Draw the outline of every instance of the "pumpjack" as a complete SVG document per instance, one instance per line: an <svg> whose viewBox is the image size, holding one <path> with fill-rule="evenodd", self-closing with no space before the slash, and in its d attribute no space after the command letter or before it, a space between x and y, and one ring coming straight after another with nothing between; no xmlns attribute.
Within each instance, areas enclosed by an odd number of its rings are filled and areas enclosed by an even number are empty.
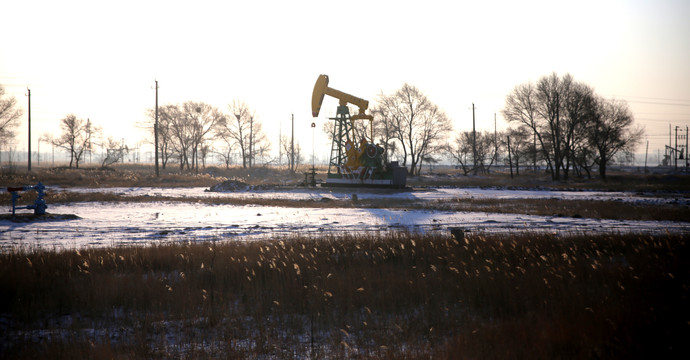
<svg viewBox="0 0 690 360"><path fill-rule="evenodd" d="M373 134L373 116L365 113L368 107L368 101L329 87L329 76L321 74L317 79L312 96L312 117L318 117L325 95L333 97L339 100L335 118L330 118L334 123L328 173L324 186L367 187L404 188L406 184L407 169L403 166L399 166L398 161L387 163L384 148L374 143ZM369 120L371 132L369 140L363 135L359 140L355 139L354 122L360 120ZM358 106L358 113L351 116L347 104Z"/></svg>

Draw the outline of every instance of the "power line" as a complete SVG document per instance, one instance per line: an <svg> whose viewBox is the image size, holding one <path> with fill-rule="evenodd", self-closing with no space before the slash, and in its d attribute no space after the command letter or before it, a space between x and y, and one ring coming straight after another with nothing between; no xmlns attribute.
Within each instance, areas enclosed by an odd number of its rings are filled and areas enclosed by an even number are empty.
<svg viewBox="0 0 690 360"><path fill-rule="evenodd" d="M661 98L651 97L628 96L626 95L605 95L609 98L614 99L622 99L630 103L645 104L654 105L669 106L690 107L690 100L682 99Z"/></svg>
<svg viewBox="0 0 690 360"><path fill-rule="evenodd" d="M683 116L690 117L690 112L668 113L670 112L636 112L636 115L657 116Z"/></svg>
<svg viewBox="0 0 690 360"><path fill-rule="evenodd" d="M677 102L682 102L690 104L690 100L686 99L679 99L661 98L651 97L629 96L623 95L619 96L613 95L609 95L609 97L616 98L628 98L637 99L652 100L656 101Z"/></svg>
<svg viewBox="0 0 690 360"><path fill-rule="evenodd" d="M635 103L649 104L658 105L673 106L690 107L690 103L685 104L679 103L675 103L665 102L667 103L659 102L646 101L632 100L628 100L628 102Z"/></svg>
<svg viewBox="0 0 690 360"><path fill-rule="evenodd" d="M661 126L667 126L667 124L673 124L682 125L684 126L690 124L690 122L686 121L685 122L681 121L636 121L637 124L646 125L650 126L655 128Z"/></svg>

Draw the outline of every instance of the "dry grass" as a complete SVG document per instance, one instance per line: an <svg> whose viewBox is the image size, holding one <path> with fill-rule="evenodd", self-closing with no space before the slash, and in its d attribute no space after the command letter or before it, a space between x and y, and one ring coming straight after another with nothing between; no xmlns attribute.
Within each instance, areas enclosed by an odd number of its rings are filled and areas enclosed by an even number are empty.
<svg viewBox="0 0 690 360"><path fill-rule="evenodd" d="M0 173L0 183L16 186L33 184L40 180L46 184L63 186L104 187L136 186L173 187L211 186L228 179L237 179L252 185L272 184L277 185L284 183L296 184L304 180L304 175L311 167L307 165L301 165L293 175L284 167L272 166L249 168L234 166L227 168L211 166L202 169L197 173L193 171L181 171L175 165L161 170L160 178L155 176L153 166L137 164L117 164L109 168L85 167L79 169L35 167L31 173L21 170ZM620 191L675 191L690 192L690 173L665 174L657 173L627 172L611 169L607 180L603 181L597 178L590 179L574 177L567 181L552 181L549 174L525 171L511 179L508 173L504 170L476 176L465 176L450 167L437 167L433 173L425 173L421 176L411 177L407 180L408 186L492 187L530 189L538 188L547 189L586 189ZM326 166L317 166L317 180L325 181Z"/></svg>
<svg viewBox="0 0 690 360"><path fill-rule="evenodd" d="M424 206L429 209L442 210L522 214L544 216L551 216L600 219L654 221L667 221L690 222L690 206L648 204L616 201L596 200L571 200L552 198L542 199L457 199L436 201Z"/></svg>
<svg viewBox="0 0 690 360"><path fill-rule="evenodd" d="M251 168L232 167L228 169L216 167L209 167L202 169L197 173L193 171L181 171L175 166L160 170L160 176L156 177L153 167L149 165L125 165L119 164L108 168L84 167L79 169L62 167L56 168L35 168L32 172L18 171L7 173L0 173L0 182L11 186L34 185L38 180L47 185L70 187L127 187L131 186L154 187L208 187L229 179L237 179L253 185L266 184L279 184L278 178L295 183L305 178L301 172L292 175L287 169L280 167L263 167Z"/></svg>
<svg viewBox="0 0 690 360"><path fill-rule="evenodd" d="M444 235L395 234L314 238L296 237L253 242L195 243L56 252L24 249L0 256L1 358L217 358L491 358L682 358L688 354L690 277L688 269L690 254L686 237L672 236L617 235L557 237L553 235L475 235L459 241Z"/></svg>
<svg viewBox="0 0 690 360"><path fill-rule="evenodd" d="M615 168L611 170L605 181L595 177L591 179L571 176L569 180L553 181L549 173L525 171L518 176L511 177L505 170L474 176L463 176L460 171L447 168L441 168L432 174L426 174L408 179L408 185L415 186L443 186L466 187L491 187L515 189L553 189L564 190L577 189L610 191L663 192L690 192L690 173L650 173L623 171Z"/></svg>

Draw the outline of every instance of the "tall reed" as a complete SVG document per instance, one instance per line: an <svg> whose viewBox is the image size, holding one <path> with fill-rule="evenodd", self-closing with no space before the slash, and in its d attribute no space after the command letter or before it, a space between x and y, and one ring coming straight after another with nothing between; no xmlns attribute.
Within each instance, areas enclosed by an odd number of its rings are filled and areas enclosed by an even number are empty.
<svg viewBox="0 0 690 360"><path fill-rule="evenodd" d="M403 232L360 235L295 236L250 242L175 243L149 246L65 251L22 250L0 255L1 358L141 357L149 358L188 357L369 358L521 358L678 356L687 352L689 279L687 239L680 236L608 235L563 237L549 234L496 235L476 234L459 240L440 233L423 235Z"/></svg>

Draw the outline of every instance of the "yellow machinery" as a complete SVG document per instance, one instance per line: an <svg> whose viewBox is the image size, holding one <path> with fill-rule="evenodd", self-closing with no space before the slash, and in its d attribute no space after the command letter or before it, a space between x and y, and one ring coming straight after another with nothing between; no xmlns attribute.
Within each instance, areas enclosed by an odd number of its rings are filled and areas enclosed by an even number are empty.
<svg viewBox="0 0 690 360"><path fill-rule="evenodd" d="M329 95L339 100L336 117L330 119L336 121L333 128L332 145L326 186L354 186L377 187L389 187L404 188L406 183L406 168L398 166L398 162L386 163L384 157L384 148L373 143L373 116L365 113L368 107L368 101L329 87L329 79L327 75L320 75L315 84L312 96L312 117L318 117L325 95ZM370 143L364 136L357 143L353 126L353 120L369 120L371 124ZM359 109L358 114L351 116L347 104L356 105Z"/></svg>

